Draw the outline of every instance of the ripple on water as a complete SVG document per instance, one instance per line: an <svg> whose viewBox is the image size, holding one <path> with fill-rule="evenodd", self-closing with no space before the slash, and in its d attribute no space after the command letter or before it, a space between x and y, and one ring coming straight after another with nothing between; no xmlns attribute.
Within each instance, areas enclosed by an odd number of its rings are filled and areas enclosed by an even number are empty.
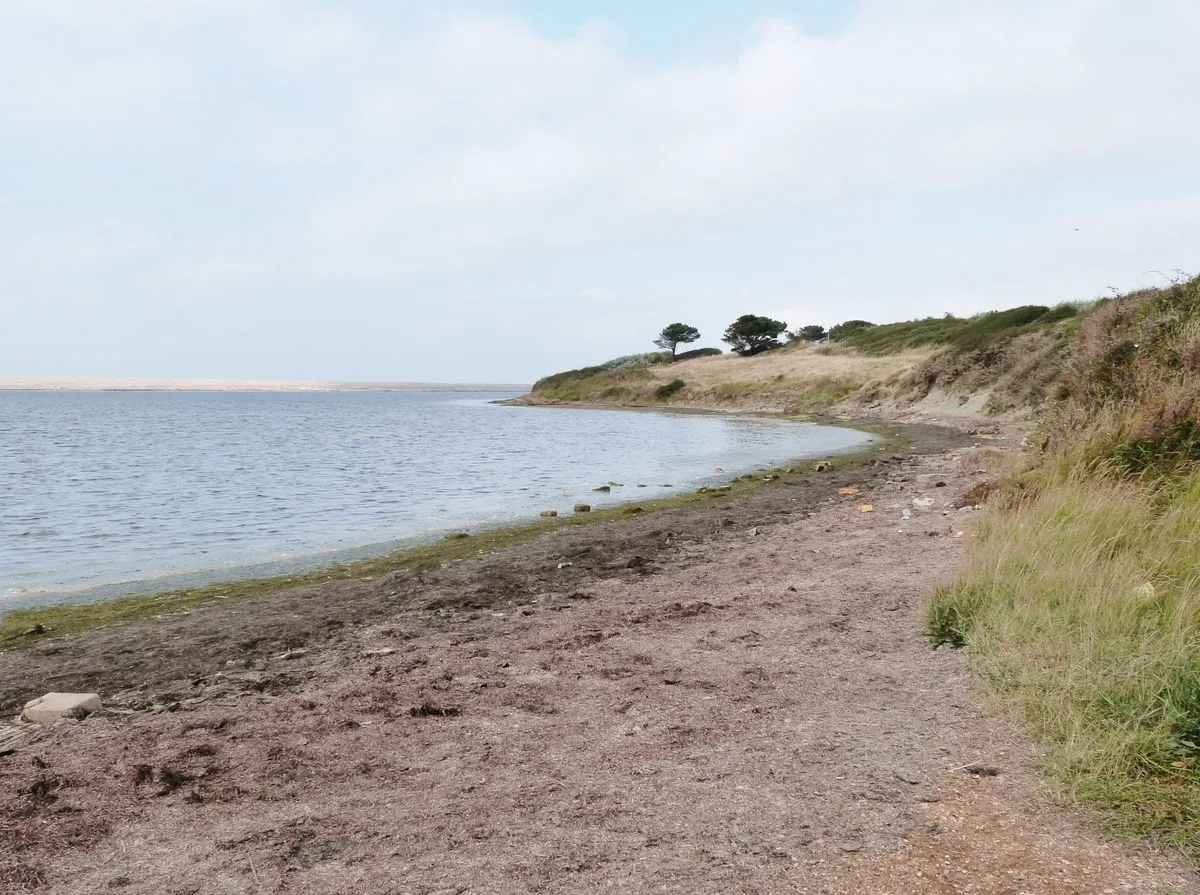
<svg viewBox="0 0 1200 895"><path fill-rule="evenodd" d="M346 555L345 548L378 552L453 528L534 516L547 507L569 508L573 495L586 494L595 506L691 488L760 467L861 446L868 437L848 430L761 419L508 407L491 404L496 393L469 395L442 392L270 393L0 392L0 431L7 433L0 457L0 491L11 511L0 515L0 594L8 594L3 605L60 598L65 594L120 592L138 578L196 583L244 573L250 567L301 568ZM591 490L608 481L663 484L649 491L624 488L605 495Z"/></svg>

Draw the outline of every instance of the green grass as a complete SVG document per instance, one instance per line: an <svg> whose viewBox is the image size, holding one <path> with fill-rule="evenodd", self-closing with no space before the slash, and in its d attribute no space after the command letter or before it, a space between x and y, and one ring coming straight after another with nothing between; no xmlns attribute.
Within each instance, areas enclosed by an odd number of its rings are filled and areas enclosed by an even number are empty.
<svg viewBox="0 0 1200 895"><path fill-rule="evenodd" d="M297 574L257 578L147 594L131 595L106 601L16 610L0 617L0 652L32 647L48 638L81 633L95 628L143 622L192 609L263 597L301 586L337 580L371 580L399 570L424 571L519 546L563 527L585 526L614 521L634 511L656 512L748 496L767 486L759 475L733 481L729 492L686 493L647 501L625 503L579 515L563 516L483 530L468 537L452 536L438 542L406 549L384 556ZM870 462L877 450L898 450L909 443L901 427L856 425L859 429L880 435L883 440L861 451L824 460L837 469L850 469ZM773 470L779 482L794 481L807 475L813 461L797 461L792 474L781 469ZM42 624L47 633L30 637L23 632Z"/></svg>
<svg viewBox="0 0 1200 895"><path fill-rule="evenodd" d="M794 387L791 393L793 400L789 412L796 415L819 413L839 401L859 391L863 384L860 380L844 376L821 376L792 381Z"/></svg>
<svg viewBox="0 0 1200 895"><path fill-rule="evenodd" d="M927 610L928 633L933 642L967 646L973 666L990 686L1019 706L1047 747L1046 766L1064 793L1097 810L1107 829L1132 836L1156 836L1200 856L1200 472L1189 477L1168 497L1141 487L1078 472L1040 484L1035 498L994 506L985 517L965 575L954 585L938 592Z"/></svg>
<svg viewBox="0 0 1200 895"><path fill-rule="evenodd" d="M651 352L619 357L598 365L562 372L545 377L534 384L531 393L545 399L567 401L595 400L606 390L625 387L629 384L651 379L648 367L671 362L670 352Z"/></svg>
<svg viewBox="0 0 1200 895"><path fill-rule="evenodd" d="M1041 422L1036 462L1011 479L984 517L959 582L938 591L927 610L927 632L934 645L963 646L983 680L1022 711L1046 746L1046 769L1065 795L1092 810L1109 831L1127 837L1156 837L1200 861L1200 427L1200 277L1094 304L1079 318L1064 317L1071 340L1059 398Z"/></svg>
<svg viewBox="0 0 1200 895"><path fill-rule="evenodd" d="M1003 311L989 312L969 318L960 318L950 315L940 318L928 318L852 330L840 342L868 355L885 355L926 346L947 346L960 353L980 352L996 344L1037 328L1044 328L1076 316L1079 310L1073 305L1063 304L1052 309L1044 306L1023 306Z"/></svg>

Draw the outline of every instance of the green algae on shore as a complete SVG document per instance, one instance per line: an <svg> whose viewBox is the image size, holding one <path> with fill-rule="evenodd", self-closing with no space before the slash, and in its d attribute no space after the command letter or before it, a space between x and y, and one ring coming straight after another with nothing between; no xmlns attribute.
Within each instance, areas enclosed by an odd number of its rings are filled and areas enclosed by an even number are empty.
<svg viewBox="0 0 1200 895"><path fill-rule="evenodd" d="M730 500L811 475L817 462L828 465L828 471L851 469L869 463L877 452L898 450L911 443L902 426L850 420L821 420L822 424L851 427L876 435L878 440L855 452L823 458L807 458L792 465L771 470L772 481L763 481L763 475L731 480L728 490L703 490L643 501L631 501L585 513L517 523L397 551L387 555L295 574L252 578L84 603L67 603L18 609L0 617L0 652L29 648L54 638L104 627L143 622L236 600L251 599L329 581L370 580L398 571L420 572L519 546L566 526L593 526L640 514Z"/></svg>

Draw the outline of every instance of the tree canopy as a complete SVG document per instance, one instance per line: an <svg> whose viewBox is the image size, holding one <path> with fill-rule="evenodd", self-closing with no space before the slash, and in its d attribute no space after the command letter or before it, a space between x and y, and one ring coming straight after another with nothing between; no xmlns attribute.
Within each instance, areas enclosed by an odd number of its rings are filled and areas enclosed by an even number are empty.
<svg viewBox="0 0 1200 895"><path fill-rule="evenodd" d="M826 338L827 334L825 328L819 325L807 325L788 333L789 339L793 341L812 342L816 342Z"/></svg>
<svg viewBox="0 0 1200 895"><path fill-rule="evenodd" d="M654 344L663 349L668 350L675 356L678 345L694 342L701 336L699 330L693 326L682 323L673 323L663 328L658 337L654 340Z"/></svg>
<svg viewBox="0 0 1200 895"><path fill-rule="evenodd" d="M734 351L744 356L750 356L779 346L778 336L786 330L786 323L767 317L747 314L740 317L725 330L722 340L731 345Z"/></svg>
<svg viewBox="0 0 1200 895"><path fill-rule="evenodd" d="M851 332L858 329L873 327L877 324L862 320L850 320L834 326L829 330L828 337L831 341L838 341Z"/></svg>

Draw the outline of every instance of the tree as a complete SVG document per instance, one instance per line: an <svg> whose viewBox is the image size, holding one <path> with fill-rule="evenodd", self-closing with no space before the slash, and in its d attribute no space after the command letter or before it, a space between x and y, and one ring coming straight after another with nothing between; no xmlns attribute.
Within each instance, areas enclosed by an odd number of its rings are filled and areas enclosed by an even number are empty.
<svg viewBox="0 0 1200 895"><path fill-rule="evenodd" d="M694 343L700 336L699 330L693 326L681 323L673 323L663 328L658 337L654 340L654 344L666 350L670 350L674 358L678 344Z"/></svg>
<svg viewBox="0 0 1200 895"><path fill-rule="evenodd" d="M819 341L826 338L827 334L824 327L817 325L808 325L796 330L788 333L789 340L794 341L801 341L810 343Z"/></svg>
<svg viewBox="0 0 1200 895"><path fill-rule="evenodd" d="M865 328L873 327L877 324L862 320L850 320L834 326L829 330L828 337L831 341L838 341L854 330Z"/></svg>
<svg viewBox="0 0 1200 895"><path fill-rule="evenodd" d="M770 349L780 347L777 337L786 329L786 323L763 316L743 315L728 327L721 339L731 345L734 351L744 356L751 356Z"/></svg>

